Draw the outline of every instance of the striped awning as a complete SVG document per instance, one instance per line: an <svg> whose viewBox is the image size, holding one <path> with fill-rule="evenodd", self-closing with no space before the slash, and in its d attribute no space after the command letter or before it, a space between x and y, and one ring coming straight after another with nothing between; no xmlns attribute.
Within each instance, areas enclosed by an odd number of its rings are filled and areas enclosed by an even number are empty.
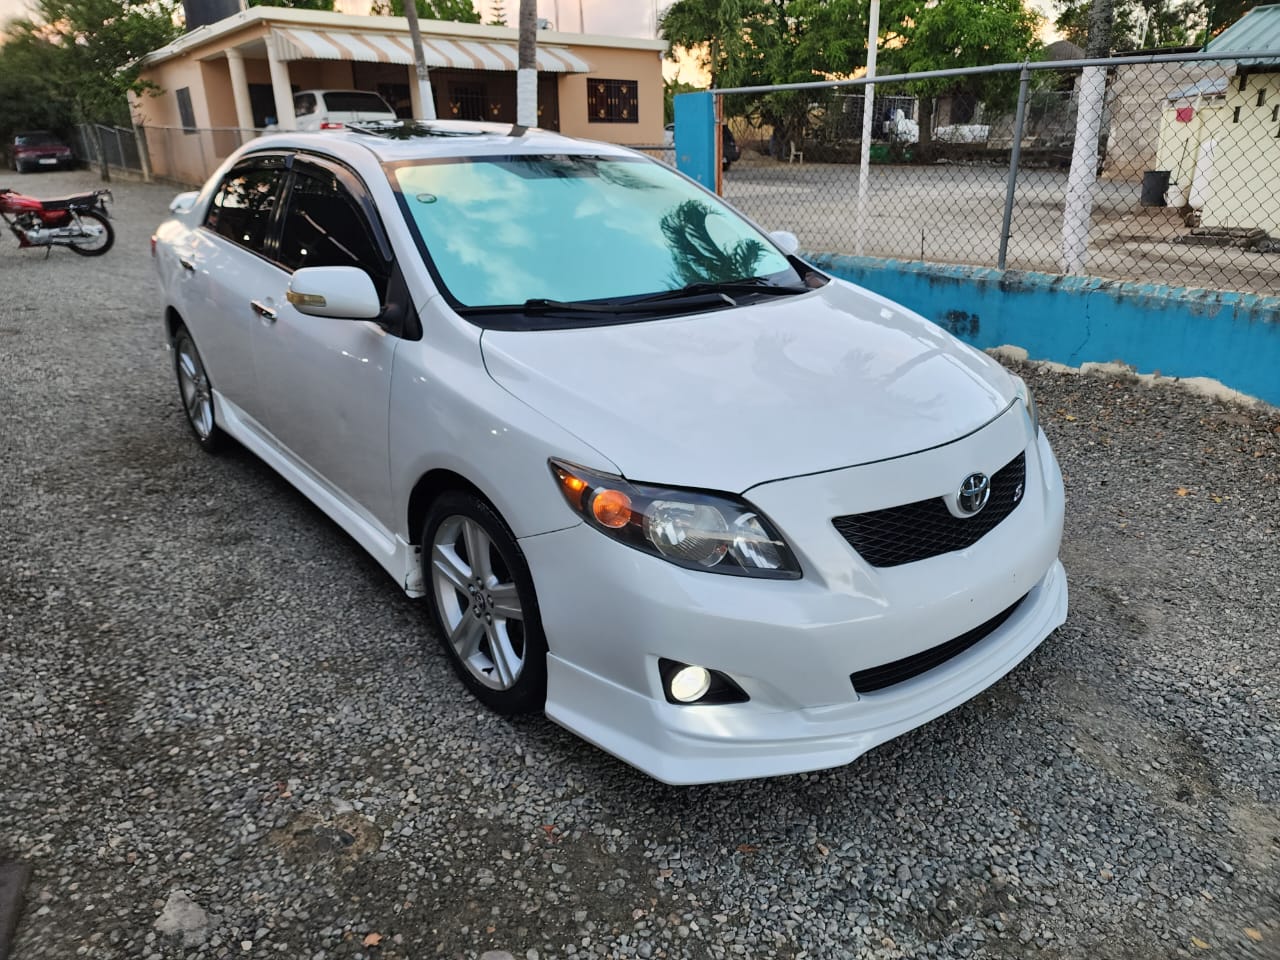
<svg viewBox="0 0 1280 960"><path fill-rule="evenodd" d="M275 26L272 30L277 39L282 60L312 59L391 63L410 65L415 61L408 35L390 32L322 30ZM516 71L518 64L517 44L497 41L475 41L424 35L422 41L428 68L449 68L495 71ZM561 73L590 73L590 65L566 48L538 45L537 50L537 67L539 71Z"/></svg>

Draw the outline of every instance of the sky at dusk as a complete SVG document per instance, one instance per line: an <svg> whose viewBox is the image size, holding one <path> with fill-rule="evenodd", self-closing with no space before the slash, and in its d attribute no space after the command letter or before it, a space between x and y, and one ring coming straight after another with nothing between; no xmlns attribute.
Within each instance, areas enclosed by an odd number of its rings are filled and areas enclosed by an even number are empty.
<svg viewBox="0 0 1280 960"><path fill-rule="evenodd" d="M653 37L653 0L581 0L583 19L588 32L644 37ZM558 9L562 29L578 31L579 0L539 0L539 15L556 22ZM15 17L28 15L26 0L0 0L0 24ZM514 25L519 6L519 0L508 0L505 4L509 21ZM475 4L485 20L489 19L490 0L480 0ZM665 6L668 0L661 0L660 6Z"/></svg>

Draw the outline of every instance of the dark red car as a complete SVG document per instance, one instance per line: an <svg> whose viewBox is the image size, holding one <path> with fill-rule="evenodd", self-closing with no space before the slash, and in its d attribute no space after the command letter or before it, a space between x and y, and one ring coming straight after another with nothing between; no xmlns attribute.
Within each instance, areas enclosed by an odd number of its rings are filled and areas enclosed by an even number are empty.
<svg viewBox="0 0 1280 960"><path fill-rule="evenodd" d="M16 133L9 147L10 164L18 173L26 173L31 171L74 167L76 163L72 149L66 143L49 131L28 131Z"/></svg>

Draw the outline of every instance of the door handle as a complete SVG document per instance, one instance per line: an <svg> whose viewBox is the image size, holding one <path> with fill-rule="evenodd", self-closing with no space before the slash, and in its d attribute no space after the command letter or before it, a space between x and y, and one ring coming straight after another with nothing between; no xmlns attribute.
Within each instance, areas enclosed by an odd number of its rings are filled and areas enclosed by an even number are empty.
<svg viewBox="0 0 1280 960"><path fill-rule="evenodd" d="M179 258L180 267L189 272L195 272L195 266L193 262L185 258Z"/></svg>
<svg viewBox="0 0 1280 960"><path fill-rule="evenodd" d="M273 322L277 319L277 314L275 310L258 300L254 300L249 303L255 313L267 320Z"/></svg>

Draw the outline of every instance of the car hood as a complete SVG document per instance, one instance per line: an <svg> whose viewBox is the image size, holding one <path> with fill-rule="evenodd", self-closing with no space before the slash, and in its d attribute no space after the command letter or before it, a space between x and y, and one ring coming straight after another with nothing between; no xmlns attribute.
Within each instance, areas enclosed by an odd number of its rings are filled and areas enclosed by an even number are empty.
<svg viewBox="0 0 1280 960"><path fill-rule="evenodd" d="M1016 396L1013 381L995 361L963 344L937 326L883 298L840 280L818 290L743 307L653 321L561 330L484 332L481 342L487 370L501 386L599 451L631 480L739 492L762 482L883 460L938 446L969 434L1002 412Z"/></svg>

